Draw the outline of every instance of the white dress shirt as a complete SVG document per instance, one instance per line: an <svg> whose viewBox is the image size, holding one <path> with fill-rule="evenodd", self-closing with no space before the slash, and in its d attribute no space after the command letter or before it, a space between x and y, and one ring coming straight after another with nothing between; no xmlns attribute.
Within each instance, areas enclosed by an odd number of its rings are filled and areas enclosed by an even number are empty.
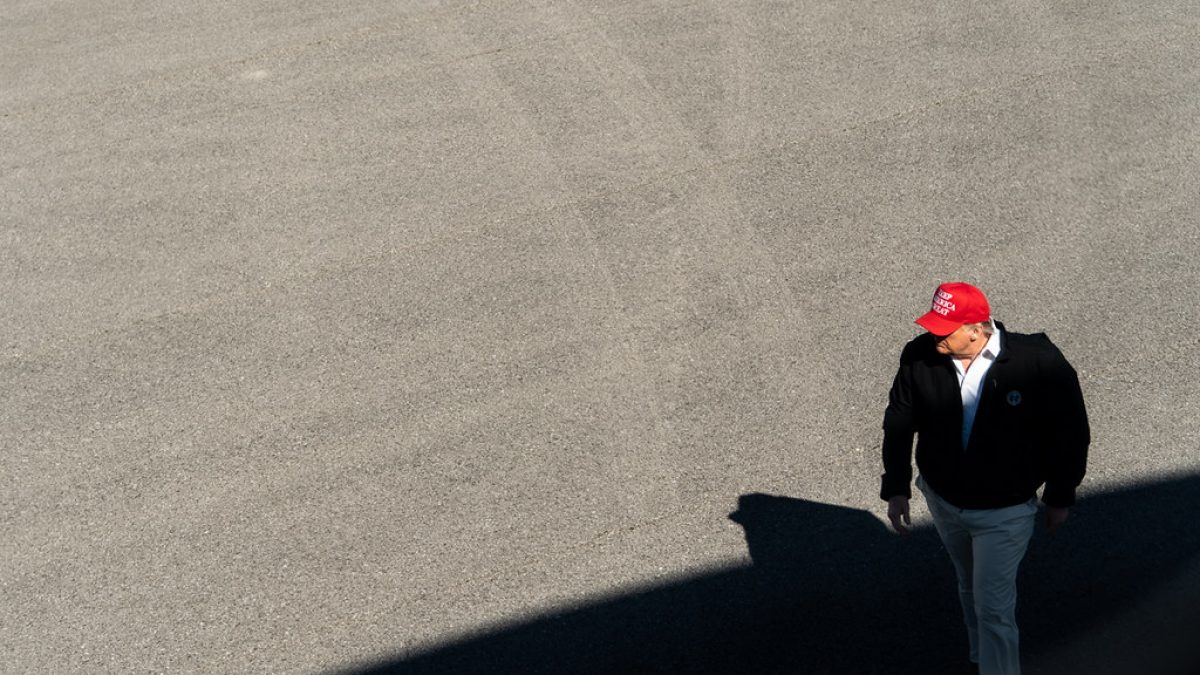
<svg viewBox="0 0 1200 675"><path fill-rule="evenodd" d="M987 372L997 357L1000 351L1001 336L993 321L992 324L993 332L984 348L965 371L959 358L951 358L958 377L963 408L962 445L965 450L967 446L977 411L983 382Z"/></svg>

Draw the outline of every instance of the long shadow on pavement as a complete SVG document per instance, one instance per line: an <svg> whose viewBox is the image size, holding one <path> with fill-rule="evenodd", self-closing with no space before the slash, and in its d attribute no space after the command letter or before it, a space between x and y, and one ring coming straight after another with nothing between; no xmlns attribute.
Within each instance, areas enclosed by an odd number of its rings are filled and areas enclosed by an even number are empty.
<svg viewBox="0 0 1200 675"><path fill-rule="evenodd" d="M952 569L932 528L920 527L909 538L896 537L869 512L792 498L750 493L730 517L744 528L753 564L727 568L534 619L352 672L370 675L421 673L798 673L918 675L965 673L965 640L955 594ZM1200 560L1200 529L1194 522L1200 510L1200 476L1191 476L1090 496L1077 505L1066 528L1053 538L1038 531L1022 569L1019 613L1026 661L1084 641L1157 589L1180 578ZM1181 675L1200 672L1197 624L1181 617L1146 630L1146 636L1126 636L1145 650L1186 648L1168 669ZM1180 606L1200 607L1198 596Z"/></svg>

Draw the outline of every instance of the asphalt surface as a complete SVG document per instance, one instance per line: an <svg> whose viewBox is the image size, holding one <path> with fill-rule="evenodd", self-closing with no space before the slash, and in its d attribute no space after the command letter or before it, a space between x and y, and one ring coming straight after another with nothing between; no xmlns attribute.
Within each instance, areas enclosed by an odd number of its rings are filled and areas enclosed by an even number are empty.
<svg viewBox="0 0 1200 675"><path fill-rule="evenodd" d="M995 315L1017 332L1047 331L1080 371L1095 437L1084 497L1200 472L1200 389L1196 385L1200 274L1200 8L1189 2L382 2L154 3L9 0L0 5L0 670L7 672L325 672L411 655L630 592L752 563L744 530L728 518L745 494L767 493L878 514L878 426L897 355L938 281L971 280L990 294ZM1138 616L1117 613L1095 636L1133 631ZM1196 565L1162 584L1193 589ZM1089 651L1084 635L1053 659Z"/></svg>

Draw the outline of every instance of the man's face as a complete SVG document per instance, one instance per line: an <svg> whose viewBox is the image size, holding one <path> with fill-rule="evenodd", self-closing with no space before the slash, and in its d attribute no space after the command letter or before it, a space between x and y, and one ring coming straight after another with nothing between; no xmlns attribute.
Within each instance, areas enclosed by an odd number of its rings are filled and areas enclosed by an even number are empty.
<svg viewBox="0 0 1200 675"><path fill-rule="evenodd" d="M939 353L959 357L964 357L974 355L972 336L978 337L978 328L963 325L948 335L942 336L935 336L936 342L936 348Z"/></svg>

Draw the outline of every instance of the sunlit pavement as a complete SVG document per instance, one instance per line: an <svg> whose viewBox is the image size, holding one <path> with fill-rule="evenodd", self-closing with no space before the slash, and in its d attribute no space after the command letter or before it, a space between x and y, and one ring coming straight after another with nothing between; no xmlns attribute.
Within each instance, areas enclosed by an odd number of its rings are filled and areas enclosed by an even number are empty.
<svg viewBox="0 0 1200 675"><path fill-rule="evenodd" d="M411 2L39 3L17 0L0 7L0 505L0 646L4 672L320 672L396 658L628 592L751 562L744 530L727 517L745 494L765 493L878 513L878 424L898 354L939 280L969 279L989 292L996 316L1017 332L1047 331L1081 372L1095 439L1084 496L1200 471L1200 389L1194 383L1199 265L1200 9L1187 2L922 3L756 2ZM1141 623L1122 612L1094 634L1125 634ZM1039 658L1060 664L1083 643ZM862 574L883 579L887 567L866 565Z"/></svg>

